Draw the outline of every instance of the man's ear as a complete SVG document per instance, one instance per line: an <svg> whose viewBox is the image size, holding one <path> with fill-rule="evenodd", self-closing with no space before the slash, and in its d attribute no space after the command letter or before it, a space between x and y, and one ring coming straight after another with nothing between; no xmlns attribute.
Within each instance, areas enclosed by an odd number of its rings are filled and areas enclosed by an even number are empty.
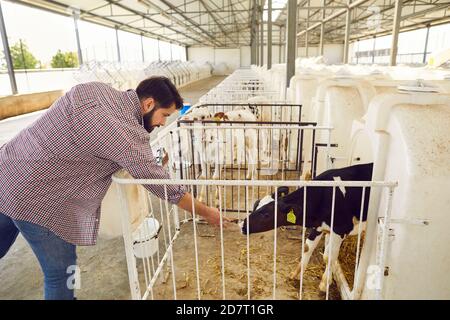
<svg viewBox="0 0 450 320"><path fill-rule="evenodd" d="M141 106L143 113L147 113L153 110L154 106L154 99L152 97L148 97L143 100Z"/></svg>

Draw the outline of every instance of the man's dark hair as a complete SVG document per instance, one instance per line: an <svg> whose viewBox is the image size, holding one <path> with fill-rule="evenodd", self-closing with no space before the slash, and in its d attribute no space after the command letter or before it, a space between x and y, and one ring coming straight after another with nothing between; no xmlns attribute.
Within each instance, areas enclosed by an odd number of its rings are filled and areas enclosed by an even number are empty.
<svg viewBox="0 0 450 320"><path fill-rule="evenodd" d="M165 108L169 108L174 102L177 109L182 109L183 105L183 100L180 95L174 84L166 77L160 76L152 76L140 82L136 89L136 92L140 101L147 98L151 97L158 103L160 107Z"/></svg>

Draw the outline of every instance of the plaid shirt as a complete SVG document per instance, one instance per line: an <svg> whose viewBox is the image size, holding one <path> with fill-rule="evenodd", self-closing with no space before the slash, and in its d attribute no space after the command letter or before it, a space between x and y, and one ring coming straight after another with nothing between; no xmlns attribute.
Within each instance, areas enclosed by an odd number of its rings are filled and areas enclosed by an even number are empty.
<svg viewBox="0 0 450 320"><path fill-rule="evenodd" d="M135 178L148 179L170 179L169 173L165 169L156 163L149 144L149 135L142 125L142 117L139 99L134 90L118 91L103 83L93 82L77 85L61 97L37 120L0 148L0 212L14 219L23 220L46 227L67 242L77 245L92 245L96 243L99 225L101 202L112 182L111 175L123 167ZM177 204L186 191L183 186L167 186L168 201ZM146 188L160 198L165 198L164 185L145 185Z"/></svg>

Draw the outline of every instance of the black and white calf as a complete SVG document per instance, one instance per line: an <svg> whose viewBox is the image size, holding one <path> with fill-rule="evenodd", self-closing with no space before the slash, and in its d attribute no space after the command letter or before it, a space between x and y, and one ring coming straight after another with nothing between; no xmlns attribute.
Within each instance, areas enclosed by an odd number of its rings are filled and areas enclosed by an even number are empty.
<svg viewBox="0 0 450 320"><path fill-rule="evenodd" d="M307 187L306 196L306 218L303 222L304 196L304 188L300 188L293 192L277 199L277 226L300 225L310 230L306 243L301 262L295 271L291 274L291 278L298 278L301 268L305 270L311 256L324 233L330 233L332 246L330 252L331 265L337 260L341 244L346 236L357 234L359 228L358 224L362 222L360 229L364 231L370 194L370 188L366 188L364 195L364 200L362 198L363 187L336 187L334 207L333 231L330 230L332 209L333 187ZM243 234L265 232L273 229L275 224L275 204L273 194L269 200L267 196L255 204L254 211L242 222L241 229ZM326 181L371 181L373 164L369 163L325 171L313 180ZM332 273L325 269L320 286L320 291L325 291L328 282L327 275ZM326 246L324 254L324 259L328 267L328 249ZM362 212L362 218L360 222L361 201L365 202Z"/></svg>

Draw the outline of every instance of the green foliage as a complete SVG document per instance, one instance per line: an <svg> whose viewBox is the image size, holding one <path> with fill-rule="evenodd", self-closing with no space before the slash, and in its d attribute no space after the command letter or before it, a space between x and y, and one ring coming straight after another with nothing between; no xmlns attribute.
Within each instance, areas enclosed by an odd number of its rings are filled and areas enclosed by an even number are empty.
<svg viewBox="0 0 450 320"><path fill-rule="evenodd" d="M37 67L38 61L29 50L26 44L22 41L17 43L10 47L11 56L13 63L14 69L36 69Z"/></svg>
<svg viewBox="0 0 450 320"><path fill-rule="evenodd" d="M74 52L64 52L64 54L61 50L57 50L59 51L52 57L51 63L51 67L54 68L71 68L79 66L77 54Z"/></svg>
<svg viewBox="0 0 450 320"><path fill-rule="evenodd" d="M4 70L7 69L6 61L5 58L4 53L0 51L0 70Z"/></svg>

